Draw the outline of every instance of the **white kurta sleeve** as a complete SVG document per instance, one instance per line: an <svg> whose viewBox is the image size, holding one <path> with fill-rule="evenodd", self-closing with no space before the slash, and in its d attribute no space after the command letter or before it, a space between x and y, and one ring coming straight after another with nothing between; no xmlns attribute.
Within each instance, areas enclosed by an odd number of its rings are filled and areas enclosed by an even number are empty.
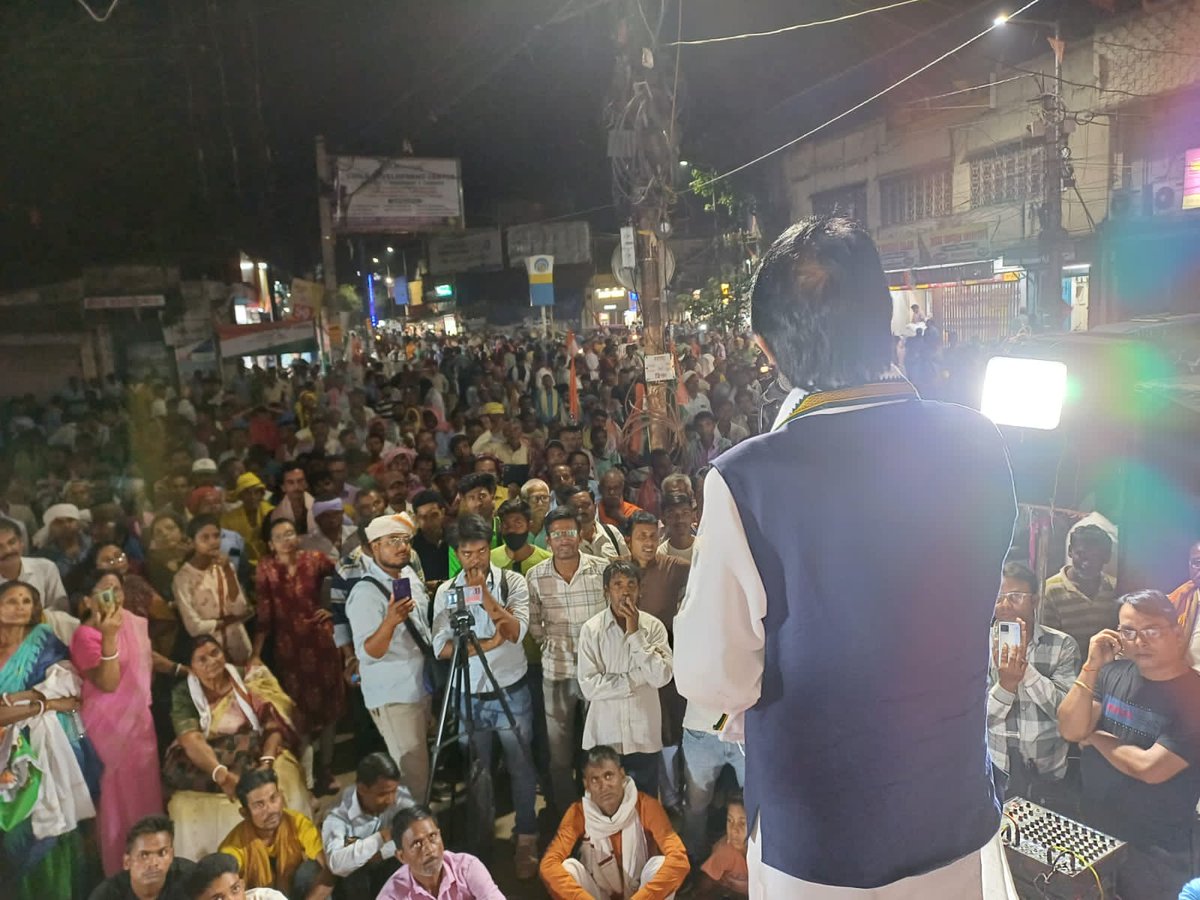
<svg viewBox="0 0 1200 900"><path fill-rule="evenodd" d="M704 512L694 548L692 564L684 600L674 622L674 675L679 694L699 705L724 712L731 717L721 737L726 740L742 740L742 714L760 699L765 642L763 622L766 612L766 595L734 500L718 469L714 469L704 481Z"/></svg>

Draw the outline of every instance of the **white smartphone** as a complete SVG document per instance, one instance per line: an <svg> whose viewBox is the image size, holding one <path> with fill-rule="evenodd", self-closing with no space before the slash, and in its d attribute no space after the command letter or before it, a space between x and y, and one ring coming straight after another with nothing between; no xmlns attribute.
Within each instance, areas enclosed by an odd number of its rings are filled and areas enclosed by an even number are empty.
<svg viewBox="0 0 1200 900"><path fill-rule="evenodd" d="M994 630L994 642L997 647L997 651L1007 645L1012 653L1018 652L1022 644L1021 623L1003 621L995 623Z"/></svg>

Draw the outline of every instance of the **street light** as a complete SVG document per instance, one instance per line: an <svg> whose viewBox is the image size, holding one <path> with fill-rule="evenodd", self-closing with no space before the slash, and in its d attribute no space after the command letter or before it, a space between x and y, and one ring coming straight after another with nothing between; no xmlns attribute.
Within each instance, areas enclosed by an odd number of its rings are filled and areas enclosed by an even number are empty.
<svg viewBox="0 0 1200 900"><path fill-rule="evenodd" d="M394 254L394 249L391 245L386 248L387 253L390 255Z"/></svg>

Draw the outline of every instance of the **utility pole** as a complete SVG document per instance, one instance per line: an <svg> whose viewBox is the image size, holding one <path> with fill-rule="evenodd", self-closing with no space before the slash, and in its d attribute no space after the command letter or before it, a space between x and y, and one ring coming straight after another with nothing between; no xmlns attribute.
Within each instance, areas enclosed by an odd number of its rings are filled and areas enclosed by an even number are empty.
<svg viewBox="0 0 1200 900"><path fill-rule="evenodd" d="M319 349L323 358L328 354L332 362L333 348L326 350L325 341L326 331L324 324L327 313L331 308L337 293L338 286L336 268L336 247L333 224L332 196L334 189L334 181L323 135L315 138L319 214L321 237L323 278L325 295L316 323Z"/></svg>
<svg viewBox="0 0 1200 900"><path fill-rule="evenodd" d="M605 110L609 136L609 153L613 166L613 187L618 209L636 229L637 272L635 279L643 321L642 350L648 356L666 352L664 336L666 279L665 246L660 237L666 232L678 162L675 91L677 87L677 59L674 80L669 74L672 68L660 55L658 28L662 26L668 0L661 0L657 10L635 0L626 0L623 17L618 21L616 70ZM668 388L665 382L647 383L646 407L650 417L650 448L666 448L669 434L667 427ZM651 24L657 11L657 28Z"/></svg>
<svg viewBox="0 0 1200 900"><path fill-rule="evenodd" d="M1054 37L1051 42L1055 60L1055 72L1052 92L1043 93L1043 108L1045 121L1044 146L1043 205L1040 238L1043 273L1039 283L1038 300L1035 321L1041 316L1057 312L1062 302L1063 243L1064 239L1062 195L1063 185L1063 148L1064 126L1063 87L1063 66L1064 46L1061 39L1060 22L1054 21Z"/></svg>

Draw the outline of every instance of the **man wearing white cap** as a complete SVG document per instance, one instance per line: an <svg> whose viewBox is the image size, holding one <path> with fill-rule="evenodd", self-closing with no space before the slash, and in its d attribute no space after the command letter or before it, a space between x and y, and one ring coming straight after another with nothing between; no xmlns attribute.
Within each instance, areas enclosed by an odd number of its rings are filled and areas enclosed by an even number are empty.
<svg viewBox="0 0 1200 900"><path fill-rule="evenodd" d="M215 487L219 485L220 477L217 463L211 458L203 457L195 460L191 468L191 479L192 487Z"/></svg>
<svg viewBox="0 0 1200 900"><path fill-rule="evenodd" d="M361 678L364 703L401 772L401 781L417 800L425 798L429 777L427 738L427 718L429 691L424 678L424 666L430 641L426 593L422 581L407 562L415 526L406 514L378 516L365 529L372 559L364 558L365 574L350 591L346 607Z"/></svg>
<svg viewBox="0 0 1200 900"><path fill-rule="evenodd" d="M43 516L44 530L38 534L42 536L40 555L53 562L57 566L60 576L65 577L87 554L91 546L91 539L82 526L82 515L78 507L70 503L58 503L47 508ZM36 535L33 542L39 543Z"/></svg>
<svg viewBox="0 0 1200 900"><path fill-rule="evenodd" d="M342 558L347 547L347 543L356 533L356 528L346 516L342 501L336 498L314 502L311 512L317 528L301 538L300 549L321 552L335 562Z"/></svg>

